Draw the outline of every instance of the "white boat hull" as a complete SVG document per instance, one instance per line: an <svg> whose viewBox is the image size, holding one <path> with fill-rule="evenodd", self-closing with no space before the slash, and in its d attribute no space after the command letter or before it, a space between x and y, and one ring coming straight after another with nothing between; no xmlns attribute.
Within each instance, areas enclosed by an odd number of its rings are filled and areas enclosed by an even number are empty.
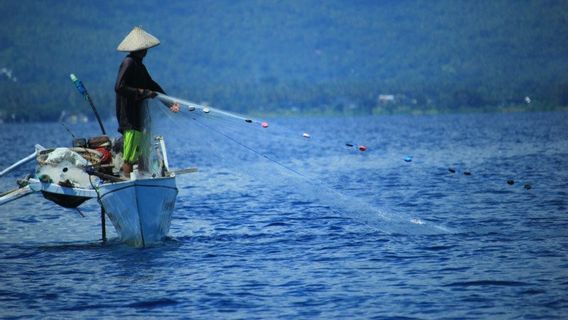
<svg viewBox="0 0 568 320"><path fill-rule="evenodd" d="M115 183L102 184L99 190L101 202L121 241L135 247L145 247L161 241L165 238L170 228L172 212L173 212L178 191L175 180L175 176L171 177L141 179Z"/></svg>

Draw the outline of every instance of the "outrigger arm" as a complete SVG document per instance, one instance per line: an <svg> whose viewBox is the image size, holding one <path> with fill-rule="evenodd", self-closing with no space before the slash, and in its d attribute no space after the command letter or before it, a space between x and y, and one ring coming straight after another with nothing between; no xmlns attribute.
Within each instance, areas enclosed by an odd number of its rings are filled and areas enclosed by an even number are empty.
<svg viewBox="0 0 568 320"><path fill-rule="evenodd" d="M26 186L8 191L1 194L0 197L0 206L2 205L21 198L33 193L37 191L32 190L31 186L30 185L26 185Z"/></svg>
<svg viewBox="0 0 568 320"><path fill-rule="evenodd" d="M26 185L0 194L0 205L16 200L31 194L40 190L41 188L35 188L26 181ZM36 143L34 153L31 154L24 158L23 158L0 172L0 177L4 176L4 175L33 160L37 158L37 154L41 151L46 149L42 146Z"/></svg>
<svg viewBox="0 0 568 320"><path fill-rule="evenodd" d="M46 149L42 146L38 144L36 144L34 153L33 153L22 159L13 164L7 168L0 172L0 177L10 172L24 164L33 160L37 158L37 154L41 151Z"/></svg>
<svg viewBox="0 0 568 320"><path fill-rule="evenodd" d="M95 198L97 196L95 191L91 189L81 188L76 188L49 182L41 181L37 178L28 176L25 180L19 180L18 183L20 187L0 194L0 206L39 191L44 193L55 194L79 197L84 199ZM41 150L42 151L47 149L37 143L35 146L35 152L16 162L7 168L0 172L0 177L14 170L22 165L35 159Z"/></svg>
<svg viewBox="0 0 568 320"><path fill-rule="evenodd" d="M68 187L62 186L56 183L47 182L43 182L35 178L30 178L24 182L28 185L0 194L0 206L28 195L37 192L45 192L50 194L54 194L78 197L86 199L96 198L97 196L96 191L92 189ZM75 207L73 206L68 206L58 203L60 205L66 207Z"/></svg>

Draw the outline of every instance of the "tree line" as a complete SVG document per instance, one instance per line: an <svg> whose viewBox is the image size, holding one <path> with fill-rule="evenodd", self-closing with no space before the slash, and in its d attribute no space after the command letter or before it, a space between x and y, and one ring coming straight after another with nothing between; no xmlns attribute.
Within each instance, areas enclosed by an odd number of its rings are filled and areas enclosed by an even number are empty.
<svg viewBox="0 0 568 320"><path fill-rule="evenodd" d="M65 0L49 3L5 0L0 5L0 17L10 32L0 32L0 69L7 71L0 73L0 120L5 121L57 121L63 113L90 112L68 78L69 73L76 73L84 82L103 116L112 117L114 113L114 79L123 54L116 52L116 46L134 25L139 25L162 40L161 46L151 50L145 61L153 77L172 95L242 113L285 114L368 114L527 110L545 110L562 109L568 105L568 28L565 28L568 5L565 1L513 0L473 1L448 0L436 1L365 1L239 1L219 0L208 2L169 1L157 7L149 2L129 0L117 2L103 0L90 3ZM393 96L390 100L380 99L381 96Z"/></svg>

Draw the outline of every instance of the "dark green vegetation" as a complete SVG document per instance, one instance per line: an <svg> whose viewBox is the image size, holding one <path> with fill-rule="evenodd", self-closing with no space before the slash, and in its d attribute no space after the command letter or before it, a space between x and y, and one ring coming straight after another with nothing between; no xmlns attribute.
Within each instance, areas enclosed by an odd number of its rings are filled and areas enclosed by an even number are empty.
<svg viewBox="0 0 568 320"><path fill-rule="evenodd" d="M58 120L62 111L90 113L88 106L75 90L68 76L74 72L82 79L103 115L109 117L114 113L114 82L117 69L123 55L114 49L133 26L140 25L162 41L162 45L150 50L145 62L153 77L172 95L242 113L347 113L360 114L406 112L505 111L513 109L548 110L568 105L568 1L504 0L474 1L467 0L413 1L396 0L299 1L51 1L1 0L0 5L0 120ZM381 94L394 95L394 101L378 101ZM523 101L527 95L533 100L530 105Z"/></svg>

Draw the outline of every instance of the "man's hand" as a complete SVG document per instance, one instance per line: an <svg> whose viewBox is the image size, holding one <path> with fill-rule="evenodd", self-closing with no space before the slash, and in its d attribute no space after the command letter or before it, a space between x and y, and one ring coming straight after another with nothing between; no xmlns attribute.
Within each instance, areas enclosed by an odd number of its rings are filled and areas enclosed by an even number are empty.
<svg viewBox="0 0 568 320"><path fill-rule="evenodd" d="M178 103L176 102L177 103L172 103L169 108L171 109L169 110L175 113L179 112L180 111L180 107Z"/></svg>
<svg viewBox="0 0 568 320"><path fill-rule="evenodd" d="M142 97L142 99L153 98L155 98L157 95L157 93L151 90L147 89L138 89L139 91L139 93Z"/></svg>

